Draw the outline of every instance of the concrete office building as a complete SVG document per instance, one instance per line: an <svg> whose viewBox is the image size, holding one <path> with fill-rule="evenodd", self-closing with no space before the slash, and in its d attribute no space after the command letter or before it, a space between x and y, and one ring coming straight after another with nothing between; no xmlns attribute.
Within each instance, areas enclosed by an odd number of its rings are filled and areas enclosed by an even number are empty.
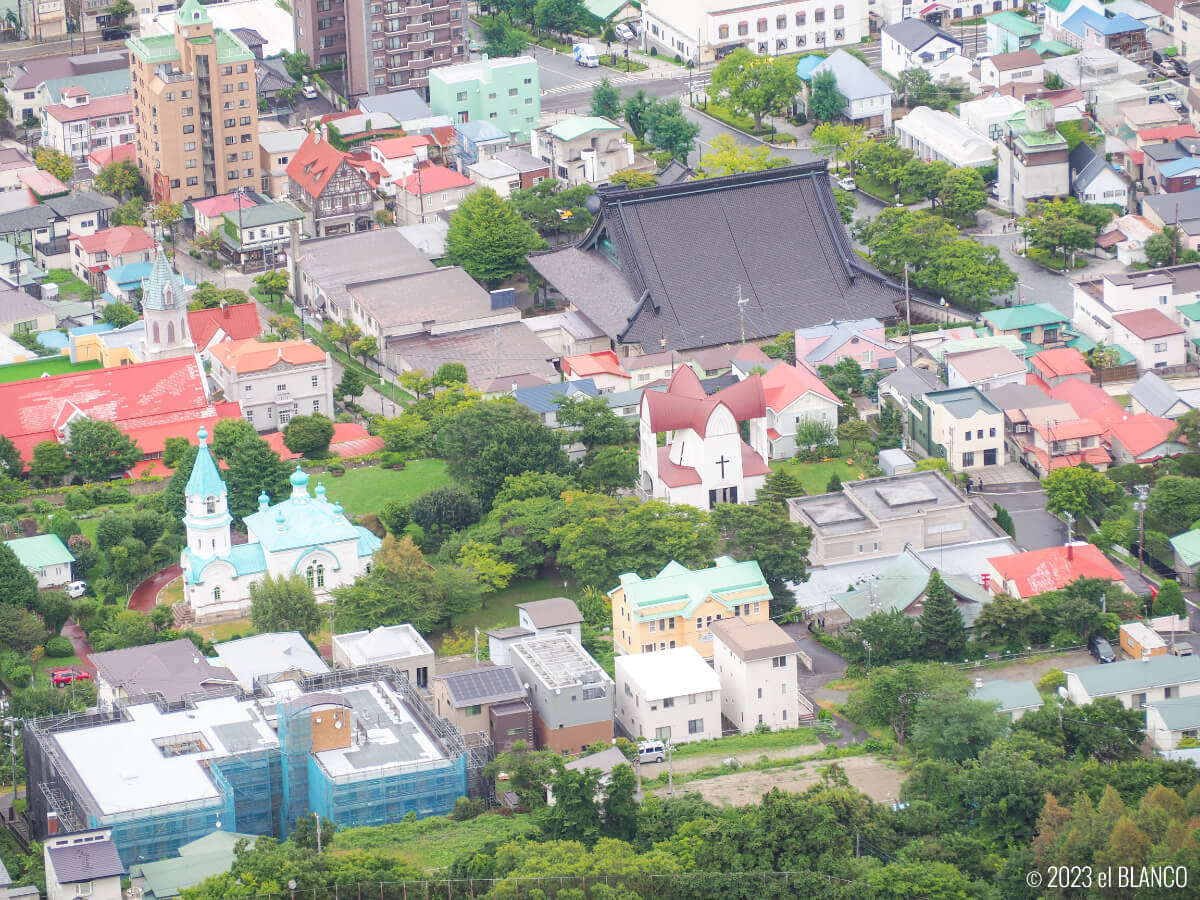
<svg viewBox="0 0 1200 900"><path fill-rule="evenodd" d="M398 0L298 0L294 4L294 23L296 50L307 54L315 65L342 64L346 81L344 94L356 97L412 89L424 100L428 99L429 72L432 68L451 65L466 59L463 23L467 17L465 0L430 0L415 5Z"/></svg>
<svg viewBox="0 0 1200 900"><path fill-rule="evenodd" d="M530 131L540 119L540 84L537 62L530 56L490 59L485 54L480 61L434 69L429 74L429 103L434 114L447 116L455 125L473 121L486 121L508 135L514 144L528 141Z"/></svg>
<svg viewBox="0 0 1200 900"><path fill-rule="evenodd" d="M242 188L256 189L260 186L259 169L258 106L253 54L237 37L222 29L215 29L205 8L196 0L187 0L176 14L173 34L130 38L128 42L138 164L156 202L176 202L221 194Z"/></svg>

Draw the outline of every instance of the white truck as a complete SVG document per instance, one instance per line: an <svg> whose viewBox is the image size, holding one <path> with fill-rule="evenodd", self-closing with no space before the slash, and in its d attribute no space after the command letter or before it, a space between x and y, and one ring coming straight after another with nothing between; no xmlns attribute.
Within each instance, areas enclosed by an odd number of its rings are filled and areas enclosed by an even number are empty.
<svg viewBox="0 0 1200 900"><path fill-rule="evenodd" d="M573 45L573 58L577 65L588 67L599 67L600 63L598 54L596 50L592 45L585 43L577 43Z"/></svg>

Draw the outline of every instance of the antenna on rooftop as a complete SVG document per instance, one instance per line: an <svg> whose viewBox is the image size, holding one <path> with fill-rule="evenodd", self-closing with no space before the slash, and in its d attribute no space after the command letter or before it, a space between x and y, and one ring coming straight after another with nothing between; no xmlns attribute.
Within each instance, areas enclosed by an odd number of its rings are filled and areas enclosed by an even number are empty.
<svg viewBox="0 0 1200 900"><path fill-rule="evenodd" d="M744 310L745 312L745 305L749 302L749 298L743 298L741 284L737 284L737 302L740 322L741 342L743 345L746 340Z"/></svg>

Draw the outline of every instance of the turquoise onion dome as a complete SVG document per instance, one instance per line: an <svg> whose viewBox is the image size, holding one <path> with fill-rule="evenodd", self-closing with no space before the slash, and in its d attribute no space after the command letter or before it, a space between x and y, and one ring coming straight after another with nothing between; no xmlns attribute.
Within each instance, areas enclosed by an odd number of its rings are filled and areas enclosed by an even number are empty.
<svg viewBox="0 0 1200 900"><path fill-rule="evenodd" d="M297 464L296 470L291 474L290 479L291 484L295 487L306 487L309 480L308 474L303 471L299 464Z"/></svg>

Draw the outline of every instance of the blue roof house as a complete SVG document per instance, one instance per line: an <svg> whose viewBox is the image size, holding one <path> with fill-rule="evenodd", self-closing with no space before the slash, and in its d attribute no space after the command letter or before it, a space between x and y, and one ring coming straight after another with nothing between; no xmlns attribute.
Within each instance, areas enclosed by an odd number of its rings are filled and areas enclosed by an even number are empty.
<svg viewBox="0 0 1200 900"><path fill-rule="evenodd" d="M495 125L485 119L468 121L456 125L457 142L456 149L460 171L465 173L468 166L509 148L511 141L510 136Z"/></svg>
<svg viewBox="0 0 1200 900"><path fill-rule="evenodd" d="M571 381L542 384L519 388L513 392L514 399L520 404L529 408L541 417L543 423L549 427L558 427L557 414L560 404L567 399L583 399L600 396L592 377Z"/></svg>
<svg viewBox="0 0 1200 900"><path fill-rule="evenodd" d="M850 123L863 126L872 131L891 131L891 105L892 93L890 85L857 58L844 50L838 49L823 59L811 55L799 58L795 71L805 84L802 90L806 102L814 76L827 72L832 73L836 79L839 92L847 99L842 116Z"/></svg>
<svg viewBox="0 0 1200 900"><path fill-rule="evenodd" d="M1111 50L1135 62L1142 62L1149 58L1152 51L1147 38L1147 25L1125 13L1107 16L1087 8L1080 8L1063 23L1063 35L1067 43L1079 49L1103 48Z"/></svg>

